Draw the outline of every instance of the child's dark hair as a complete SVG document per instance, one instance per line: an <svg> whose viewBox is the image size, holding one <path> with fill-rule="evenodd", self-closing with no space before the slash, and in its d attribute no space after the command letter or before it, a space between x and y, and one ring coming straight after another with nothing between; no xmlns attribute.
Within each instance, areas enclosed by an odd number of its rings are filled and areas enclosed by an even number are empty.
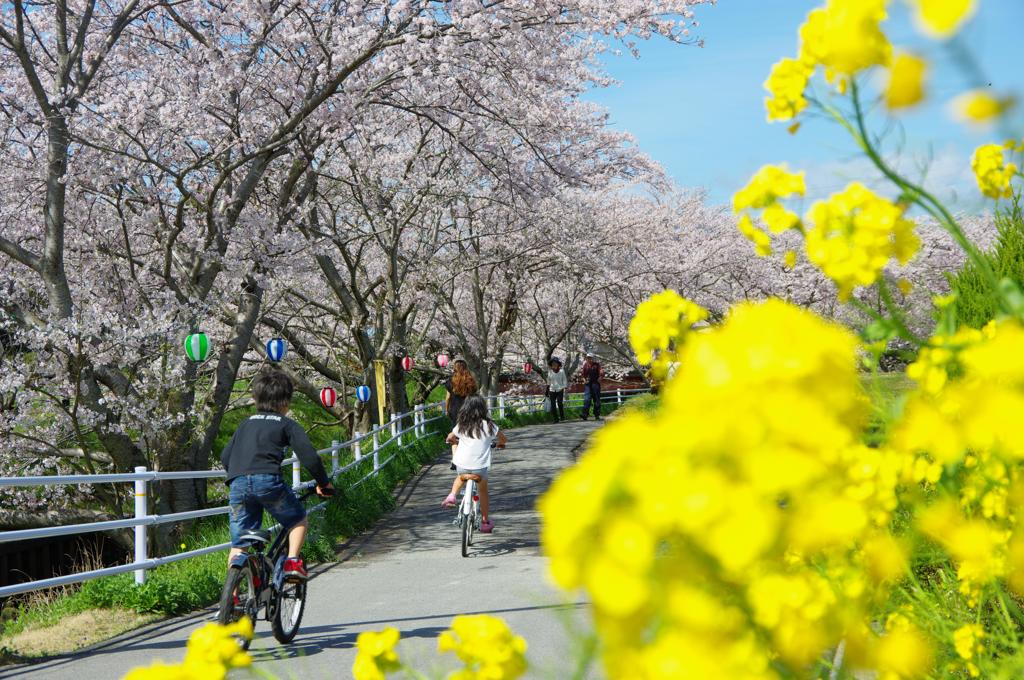
<svg viewBox="0 0 1024 680"><path fill-rule="evenodd" d="M251 389L258 411L278 411L287 406L291 401L294 390L293 382L283 371L272 369L260 373L252 382Z"/></svg>
<svg viewBox="0 0 1024 680"><path fill-rule="evenodd" d="M457 416L457 425L460 432L465 436L476 439L492 435L497 428L490 417L486 402L483 397L474 395L465 400Z"/></svg>

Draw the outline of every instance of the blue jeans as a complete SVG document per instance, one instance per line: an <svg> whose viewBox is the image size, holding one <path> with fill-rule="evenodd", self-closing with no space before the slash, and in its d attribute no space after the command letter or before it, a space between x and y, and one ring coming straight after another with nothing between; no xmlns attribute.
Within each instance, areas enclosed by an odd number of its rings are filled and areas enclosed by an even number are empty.
<svg viewBox="0 0 1024 680"><path fill-rule="evenodd" d="M587 417L592 401L593 403L593 410L595 417L600 417L601 397L601 389L600 384L595 383L584 385L584 394L583 417Z"/></svg>
<svg viewBox="0 0 1024 680"><path fill-rule="evenodd" d="M229 495L230 534L232 547L245 548L249 543L240 541L241 534L247 531L258 530L261 526L262 516L264 509L282 526L282 530L286 531L298 524L306 517L305 509L293 492L284 482L281 475L269 474L255 474L236 477L230 482Z"/></svg>

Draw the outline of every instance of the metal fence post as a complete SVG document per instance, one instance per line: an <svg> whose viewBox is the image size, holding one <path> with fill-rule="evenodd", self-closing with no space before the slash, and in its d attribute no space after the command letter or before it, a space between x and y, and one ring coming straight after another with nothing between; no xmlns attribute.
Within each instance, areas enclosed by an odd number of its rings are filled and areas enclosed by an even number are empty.
<svg viewBox="0 0 1024 680"><path fill-rule="evenodd" d="M505 399L504 395L498 395L498 404L499 418L504 419L506 416L506 410Z"/></svg>
<svg viewBox="0 0 1024 680"><path fill-rule="evenodd" d="M408 414L404 413L399 413L395 429L395 435L397 438L397 447L403 447L403 440L404 436L402 432L405 428L404 427Z"/></svg>
<svg viewBox="0 0 1024 680"><path fill-rule="evenodd" d="M145 479L135 480L135 520L142 520L148 515L148 500L147 487L148 483ZM147 561L147 527L143 525L135 525L134 533L135 563ZM134 580L137 585L145 584L146 576L145 568L134 571ZM147 472L146 466L135 467L135 473L143 473Z"/></svg>
<svg viewBox="0 0 1024 680"><path fill-rule="evenodd" d="M340 442L337 440L332 440L331 447L332 476L338 475L339 463L339 454Z"/></svg>
<svg viewBox="0 0 1024 680"><path fill-rule="evenodd" d="M293 488L298 487L301 483L300 464L296 456L296 460L292 461L292 484Z"/></svg>
<svg viewBox="0 0 1024 680"><path fill-rule="evenodd" d="M414 420L415 428L414 430L417 440L423 436L423 404L419 404L414 407Z"/></svg>
<svg viewBox="0 0 1024 680"><path fill-rule="evenodd" d="M617 388L616 391L617 397L617 401L618 405L622 406L623 400L622 392L621 388Z"/></svg>
<svg viewBox="0 0 1024 680"><path fill-rule="evenodd" d="M372 452L373 458L373 466L374 474L376 475L380 469L379 460L379 434L380 426L374 426L372 438L373 444L373 448Z"/></svg>
<svg viewBox="0 0 1024 680"><path fill-rule="evenodd" d="M361 444L362 440L360 437L361 433L357 432L356 431L355 436L353 443L354 460L360 460L362 457L362 448Z"/></svg>

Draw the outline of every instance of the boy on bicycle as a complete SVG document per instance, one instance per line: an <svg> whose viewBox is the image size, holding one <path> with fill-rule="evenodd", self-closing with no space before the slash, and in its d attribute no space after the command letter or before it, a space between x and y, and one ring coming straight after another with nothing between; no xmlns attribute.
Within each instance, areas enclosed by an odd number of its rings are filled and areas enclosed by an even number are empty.
<svg viewBox="0 0 1024 680"><path fill-rule="evenodd" d="M294 390L292 380L283 372L273 369L257 375L250 386L258 412L242 422L221 454L221 460L226 471L229 496L231 546L228 564L248 546L239 539L244 532L260 529L264 508L288 533L288 556L284 564L284 576L291 580L308 578L307 570L300 556L308 526L305 509L282 477L281 467L287 448L291 448L316 481L316 493L322 497L333 495L333 487L320 458L302 427L287 416Z"/></svg>

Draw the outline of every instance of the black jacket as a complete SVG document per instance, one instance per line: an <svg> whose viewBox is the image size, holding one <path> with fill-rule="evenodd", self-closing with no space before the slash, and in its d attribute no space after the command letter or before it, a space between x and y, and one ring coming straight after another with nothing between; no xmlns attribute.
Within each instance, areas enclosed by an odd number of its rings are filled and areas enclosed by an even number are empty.
<svg viewBox="0 0 1024 680"><path fill-rule="evenodd" d="M292 449L303 466L312 474L318 485L325 486L330 482L324 466L303 428L291 419L276 413L261 411L242 422L221 454L221 461L227 473L227 483L239 476L253 474L281 474L281 466L288 446Z"/></svg>

